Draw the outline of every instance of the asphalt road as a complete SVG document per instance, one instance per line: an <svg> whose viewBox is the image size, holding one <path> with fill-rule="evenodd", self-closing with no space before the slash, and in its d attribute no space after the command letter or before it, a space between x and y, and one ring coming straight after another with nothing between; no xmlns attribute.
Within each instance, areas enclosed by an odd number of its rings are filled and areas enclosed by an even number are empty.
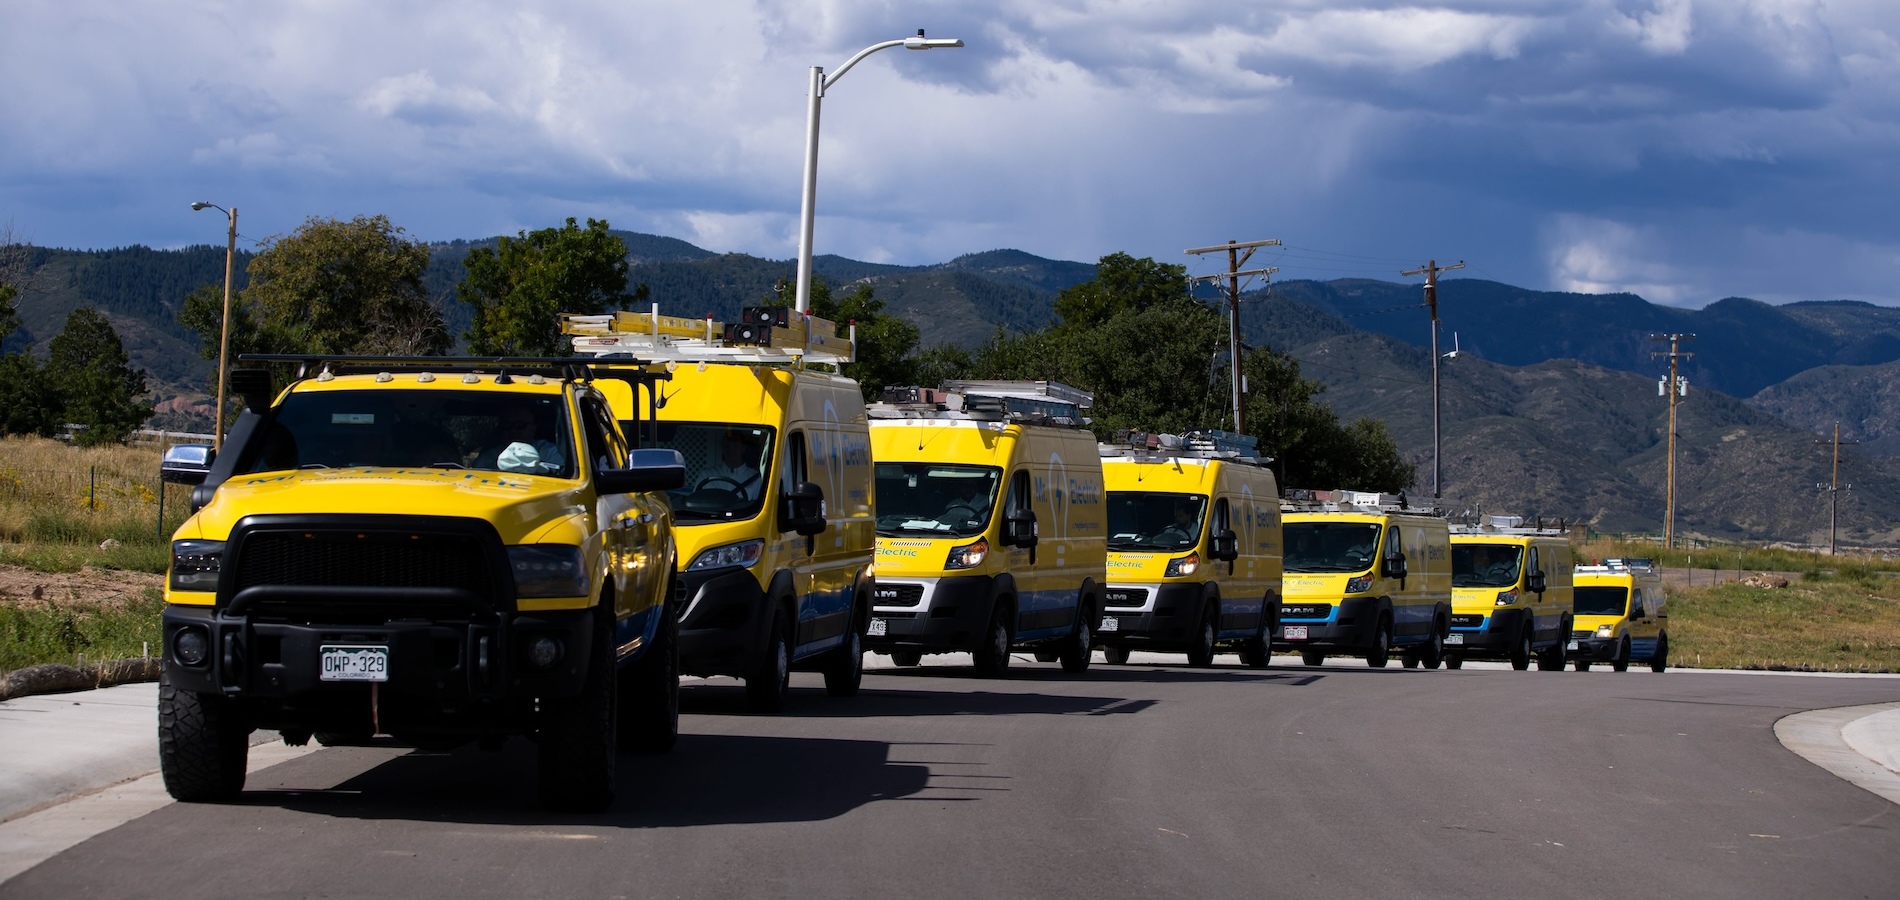
<svg viewBox="0 0 1900 900"><path fill-rule="evenodd" d="M1097 666L1079 677L1019 659L1010 680L978 680L963 666L871 671L858 699L827 698L815 676L797 676L791 710L777 717L746 715L738 683L718 680L687 689L680 746L665 758L622 757L619 801L603 816L553 816L535 807L531 745L440 754L386 747L322 749L252 775L240 804L171 805L84 842L0 886L0 897L637 897L1401 897L1900 897L1900 807L1839 779L1780 746L1772 723L1797 710L1900 701L1900 681L1667 673L1372 670L1345 659L1311 670L1284 658L1263 673L1236 667Z"/></svg>

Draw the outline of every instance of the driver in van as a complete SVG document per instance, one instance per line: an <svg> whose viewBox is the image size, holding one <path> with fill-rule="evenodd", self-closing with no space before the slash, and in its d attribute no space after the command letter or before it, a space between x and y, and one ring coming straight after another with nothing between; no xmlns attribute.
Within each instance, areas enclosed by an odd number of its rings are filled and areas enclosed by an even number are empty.
<svg viewBox="0 0 1900 900"><path fill-rule="evenodd" d="M739 435L730 432L722 437L719 458L704 470L700 479L695 485L695 489L727 490L746 502L757 499L761 483L761 474L757 464L758 449L754 444Z"/></svg>
<svg viewBox="0 0 1900 900"><path fill-rule="evenodd" d="M987 520L989 508L988 485L987 478L957 478L955 491L949 499L939 520L947 523L980 522Z"/></svg>

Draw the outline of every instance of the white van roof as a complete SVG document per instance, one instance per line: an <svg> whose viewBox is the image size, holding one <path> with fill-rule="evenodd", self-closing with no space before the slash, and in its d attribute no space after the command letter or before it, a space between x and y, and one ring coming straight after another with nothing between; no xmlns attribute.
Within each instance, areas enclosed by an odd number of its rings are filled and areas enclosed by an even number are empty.
<svg viewBox="0 0 1900 900"><path fill-rule="evenodd" d="M596 356L625 356L648 362L707 362L782 365L810 362L837 365L854 361L856 324L849 325L848 337L839 337L838 325L828 320L796 312L787 307L745 307L738 323L721 323L708 315L703 319L663 316L656 302L648 312L621 311L596 315L564 313L559 316L562 333L569 336L576 354Z"/></svg>
<svg viewBox="0 0 1900 900"><path fill-rule="evenodd" d="M941 387L891 386L885 388L881 402L867 404L867 414L874 419L909 419L1014 422L1082 428L1091 422L1082 412L1092 406L1094 394L1053 381L960 380L944 382Z"/></svg>

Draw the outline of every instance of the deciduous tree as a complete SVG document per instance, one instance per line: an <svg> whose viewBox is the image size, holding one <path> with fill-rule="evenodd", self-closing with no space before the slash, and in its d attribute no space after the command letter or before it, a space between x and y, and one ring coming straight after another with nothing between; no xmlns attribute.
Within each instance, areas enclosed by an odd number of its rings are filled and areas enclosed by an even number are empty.
<svg viewBox="0 0 1900 900"><path fill-rule="evenodd" d="M117 332L103 315L90 308L78 308L68 315L63 331L49 342L49 359L44 371L47 383L59 397L64 421L84 426L74 437L76 444L88 445L122 442L151 415L152 406L138 399L146 390L145 372L132 368Z"/></svg>
<svg viewBox="0 0 1900 900"><path fill-rule="evenodd" d="M559 313L599 314L631 306L646 297L645 285L630 295L627 291L627 249L621 238L610 233L608 221L589 219L584 229L569 217L561 227L519 233L516 238L500 237L496 248L478 247L471 250L464 261L468 273L457 288L458 299L474 308L474 318L466 337L471 354L481 355L565 356L572 348L559 330Z"/></svg>

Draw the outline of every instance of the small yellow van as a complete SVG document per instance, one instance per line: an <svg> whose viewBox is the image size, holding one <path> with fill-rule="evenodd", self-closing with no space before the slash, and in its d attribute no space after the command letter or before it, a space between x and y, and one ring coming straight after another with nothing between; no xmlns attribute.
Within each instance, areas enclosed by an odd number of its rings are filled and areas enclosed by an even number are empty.
<svg viewBox="0 0 1900 900"><path fill-rule="evenodd" d="M1128 433L1100 446L1108 503L1108 581L1097 637L1108 663L1125 663L1131 650L1185 652L1190 666L1210 666L1218 649L1231 647L1248 667L1263 668L1270 663L1274 624L1280 610L1281 534L1279 490L1266 461L1255 456L1254 438L1206 430L1185 435Z"/></svg>
<svg viewBox="0 0 1900 900"><path fill-rule="evenodd" d="M834 337L835 325L778 308L747 309L741 325L663 316L654 311L563 319L578 352L656 370L656 385L637 396L630 390L608 390L616 414L642 429L643 445L677 450L686 463L686 482L670 493L679 549L681 671L689 675L733 675L745 680L749 706L764 713L783 709L792 669L822 671L829 694L851 697L862 683L862 636L868 621L875 547L869 430L859 385L852 379L807 367L807 363L848 363L851 345ZM757 323L791 321L798 327Z"/></svg>
<svg viewBox="0 0 1900 900"><path fill-rule="evenodd" d="M1283 601L1273 649L1299 652L1305 665L1321 665L1328 655L1363 656L1370 667L1384 667L1397 648L1406 667L1439 667L1451 616L1451 578L1448 525L1435 511L1410 507L1402 495L1352 491L1289 490L1283 505L1284 555Z"/></svg>
<svg viewBox="0 0 1900 900"><path fill-rule="evenodd" d="M1560 523L1546 528L1541 520L1526 526L1523 517L1488 515L1474 523L1452 525L1452 619L1446 642L1446 667L1460 669L1465 659L1507 659L1517 671L1527 670L1534 658L1540 671L1562 671L1572 620L1572 552L1567 532Z"/></svg>
<svg viewBox="0 0 1900 900"><path fill-rule="evenodd" d="M1006 673L1014 648L1031 649L1040 662L1060 662L1065 671L1085 672L1092 657L1092 629L1102 610L1106 563L1103 475L1095 439L1082 416L1093 395L1053 382L962 381L946 383L941 389L892 388L869 410L876 482L878 582L865 645L902 666L916 666L925 654L972 651L977 672L990 677Z"/></svg>
<svg viewBox="0 0 1900 900"><path fill-rule="evenodd" d="M1576 672L1588 671L1594 662L1606 662L1614 671L1625 672L1632 661L1646 661L1653 672L1665 672L1668 658L1667 603L1660 574L1652 559L1637 558L1612 558L1596 564L1575 567L1575 624L1567 650Z"/></svg>

